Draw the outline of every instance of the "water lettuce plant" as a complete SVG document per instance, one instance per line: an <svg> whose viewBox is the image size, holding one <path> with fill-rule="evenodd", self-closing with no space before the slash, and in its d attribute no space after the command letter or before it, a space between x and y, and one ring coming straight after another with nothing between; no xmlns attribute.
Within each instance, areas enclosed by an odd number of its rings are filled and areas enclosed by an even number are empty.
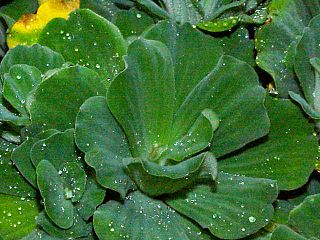
<svg viewBox="0 0 320 240"><path fill-rule="evenodd" d="M296 83L303 91L288 88L283 100L267 93L260 80L255 62L254 43L249 24L260 24L248 19L260 5L268 5L272 10L277 1L204 1L191 5L179 0L181 7L211 6L221 22L225 16L247 16L246 21L238 21L232 32L209 34L194 27L195 23L173 7L175 3L168 1L86 1L79 2L78 8L62 18L53 18L35 28L31 27L15 33L16 40L27 36L37 36L10 46L11 37L6 38L11 50L3 49L5 53L0 66L1 87L0 118L0 239L8 240L15 239L131 239L136 240L163 239L257 239L318 239L320 192L319 176L316 172L318 157L318 137L311 119L316 119L318 94L317 17L313 19L296 45L291 66L297 76ZM0 8L0 14L14 23L8 31L13 31L21 16L11 15L10 8L20 6L13 2ZM53 0L35 2L39 9ZM310 115L310 119L304 114L303 109ZM61 1L61 5L74 2ZM66 13L57 11L58 17Z"/></svg>

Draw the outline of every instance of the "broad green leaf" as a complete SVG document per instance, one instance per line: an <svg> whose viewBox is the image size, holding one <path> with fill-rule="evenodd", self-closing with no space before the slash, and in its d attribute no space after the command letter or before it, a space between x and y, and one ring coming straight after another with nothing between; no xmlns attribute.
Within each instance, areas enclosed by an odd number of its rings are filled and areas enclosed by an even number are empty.
<svg viewBox="0 0 320 240"><path fill-rule="evenodd" d="M287 58L287 56L291 50L296 44L296 38L301 35L305 26L307 26L312 17L320 13L320 4L318 1L308 0L272 0L269 6L269 15L270 21L259 30L256 37L256 47L258 52L257 61L258 66L267 72L273 77L276 86L276 90L280 97L288 97L288 91L293 91L299 94L299 86L296 80L292 66L294 63L293 59Z"/></svg>
<svg viewBox="0 0 320 240"><path fill-rule="evenodd" d="M44 202L45 210L49 217L55 224L61 228L66 229L70 228L74 223L74 213L73 206L70 200L65 199L65 190L64 186L65 184L63 178L59 176L58 172L55 168L50 162L46 160L42 160L37 167L37 181L40 192Z"/></svg>
<svg viewBox="0 0 320 240"><path fill-rule="evenodd" d="M277 180L279 189L284 190L293 190L302 186L308 181L309 177L313 171L318 155L318 144L317 138L313 136L313 127L304 116L299 107L289 100L280 100L268 97L266 103L271 123L270 134L258 143L239 153L229 157L219 162L219 169L229 173L240 174L250 177L267 178Z"/></svg>
<svg viewBox="0 0 320 240"><path fill-rule="evenodd" d="M53 134L59 132L55 130L49 130L39 134L35 137L33 138L29 138L21 144L15 148L11 155L11 158L14 163L18 169L19 171L23 176L33 187L37 188L36 176L36 172L35 167L32 162L31 160L30 153L33 146L39 140L47 138Z"/></svg>
<svg viewBox="0 0 320 240"><path fill-rule="evenodd" d="M40 44L45 45L62 54L66 60L76 64L82 65L94 70L104 79L107 85L124 67L124 63L122 59L126 52L126 44L118 28L110 22L89 10L77 10L70 14L69 20L59 19L54 19L46 26L41 35L39 41Z"/></svg>
<svg viewBox="0 0 320 240"><path fill-rule="evenodd" d="M89 9L101 16L111 21L119 9L117 7L114 3L116 1L112 0L81 0L80 3L80 8L85 9Z"/></svg>
<svg viewBox="0 0 320 240"><path fill-rule="evenodd" d="M126 239L137 240L162 239L196 240L212 239L197 226L175 212L174 210L167 206L161 201L152 199L137 191L127 196L123 204L115 201L111 201L99 207L94 216L94 228L96 233L101 240L113 239L114 240Z"/></svg>
<svg viewBox="0 0 320 240"><path fill-rule="evenodd" d="M309 238L315 237L316 238L320 238L320 230L318 226L320 225L320 194L316 194L316 195L309 196L297 207L291 211L289 218L289 224L300 233L305 236Z"/></svg>
<svg viewBox="0 0 320 240"><path fill-rule="evenodd" d="M291 98L299 104L306 114L310 116L311 118L316 119L320 119L320 113L313 108L305 99L298 94L295 93L291 91L289 91L289 94Z"/></svg>
<svg viewBox="0 0 320 240"><path fill-rule="evenodd" d="M286 239L295 240L308 240L291 229L286 226L282 225L281 225L277 227L272 234L270 240L282 240Z"/></svg>
<svg viewBox="0 0 320 240"><path fill-rule="evenodd" d="M91 233L92 229L92 223L88 223L83 220L76 211L75 209L74 211L74 223L71 227L67 229L63 229L59 228L56 224L51 221L44 211L41 212L37 218L37 222L41 227L43 229L51 236L56 237L62 239L75 239L88 236Z"/></svg>
<svg viewBox="0 0 320 240"><path fill-rule="evenodd" d="M42 79L41 72L36 67L30 66L23 64L19 64L11 67L8 73L4 75L3 95L6 100L20 113L24 115L28 115L25 104L28 97L33 89L38 86Z"/></svg>
<svg viewBox="0 0 320 240"><path fill-rule="evenodd" d="M225 18L217 19L210 21L197 24L197 26L201 29L212 32L221 32L229 30L238 25L241 19L240 17L236 16L232 16Z"/></svg>
<svg viewBox="0 0 320 240"><path fill-rule="evenodd" d="M88 165L94 168L96 173L98 182L103 186L119 192L123 198L132 184L131 180L125 173L123 169L122 159L126 157L130 157L130 153L126 138L122 130L112 115L108 108L106 98L97 96L88 99L81 107L76 120L75 133L76 143L79 149L85 153L85 160Z"/></svg>
<svg viewBox="0 0 320 240"><path fill-rule="evenodd" d="M29 198L25 198L16 196L11 196L0 194L0 236L5 240L13 240L20 239L29 234L36 226L36 218L40 210L39 207L38 200Z"/></svg>
<svg viewBox="0 0 320 240"><path fill-rule="evenodd" d="M36 44L30 47L24 46L18 46L14 48L9 50L5 57L3 59L0 66L0 73L2 80L4 74L9 72L10 68L14 65L19 64L24 64L38 68L42 73L44 73L52 69L61 67L65 62L63 58L60 54L55 52L48 48L40 45Z"/></svg>
<svg viewBox="0 0 320 240"><path fill-rule="evenodd" d="M290 212L295 206L291 202L284 200L276 200L275 204L274 202L274 206L275 212L272 221L277 223L278 224L288 224L289 216Z"/></svg>
<svg viewBox="0 0 320 240"><path fill-rule="evenodd" d="M63 164L70 162L80 162L77 155L76 151L76 147L74 143L74 129L70 129L64 132L57 132L48 137L38 141L32 146L30 153L31 161L36 168L40 162L45 159L49 161L58 171L63 169Z"/></svg>
<svg viewBox="0 0 320 240"><path fill-rule="evenodd" d="M78 111L83 102L90 97L98 95L104 95L106 91L105 85L97 73L85 67L77 66L73 67L62 69L52 76L41 83L36 90L29 101L30 106L29 109L33 127L40 130L53 129L61 130L62 131L74 127L75 118Z"/></svg>
<svg viewBox="0 0 320 240"><path fill-rule="evenodd" d="M11 123L17 126L24 126L29 124L30 123L29 118L25 116L21 116L8 110L2 103L2 100L0 100L0 121L2 122L6 122Z"/></svg>
<svg viewBox="0 0 320 240"><path fill-rule="evenodd" d="M226 37L219 38L219 41L220 45L225 53L238 59L248 63L249 65L254 66L255 66L254 52L254 41L249 38L249 31L246 29L241 27L234 32L228 36L224 36Z"/></svg>
<svg viewBox="0 0 320 240"><path fill-rule="evenodd" d="M129 158L131 159L124 159L124 164L130 176L141 190L150 196L156 196L164 194L170 194L178 191L190 185L194 182L202 177L208 178L212 181L215 180L217 171L217 165L216 160L211 153L205 153L186 160L178 164L166 166L160 166L157 164L146 160Z"/></svg>
<svg viewBox="0 0 320 240"><path fill-rule="evenodd" d="M163 9L154 2L155 1L149 0L136 0L137 4L138 3L145 8L152 14L161 18L169 18L169 14Z"/></svg>
<svg viewBox="0 0 320 240"><path fill-rule="evenodd" d="M86 184L86 188L80 201L75 205L77 209L80 216L86 221L93 215L98 205L100 205L103 201L105 197L105 193L106 191L99 185L98 184L94 178L88 176L88 179Z"/></svg>
<svg viewBox="0 0 320 240"><path fill-rule="evenodd" d="M320 39L318 36L319 32L320 20L320 15L312 19L309 25L309 27L305 28L303 35L299 42L297 46L295 60L294 68L298 77L303 93L307 103L305 103L301 97L294 95L293 98L299 102L306 111L306 113L312 117L319 118L320 110L320 96L319 98L320 90L320 52L318 48L320 43Z"/></svg>
<svg viewBox="0 0 320 240"><path fill-rule="evenodd" d="M65 189L65 194L67 199L71 199L73 203L74 202L78 202L81 198L85 190L85 189L87 178L85 171L80 167L79 163L73 162L67 162L63 165L62 169L62 173L60 174L64 179L67 185Z"/></svg>
<svg viewBox="0 0 320 240"><path fill-rule="evenodd" d="M272 203L277 196L278 192L276 184L274 181L266 179L250 178L242 177L224 173L219 173L216 186L198 185L191 188L166 200L166 203L178 212L196 221L204 228L208 228L212 234L219 238L228 239L236 239L244 237L254 233L269 223L273 215L273 210Z"/></svg>
<svg viewBox="0 0 320 240"><path fill-rule="evenodd" d="M170 53L164 44L154 41L149 41L141 39L134 42L129 46L128 53L126 60L127 67L112 83L109 89L107 101L110 109L117 119L123 128L129 141L133 157L143 157L147 158L153 154L155 159L157 159L168 143L170 138L170 134L173 118L175 91L173 66ZM159 149L156 154L151 153L153 148Z"/></svg>
<svg viewBox="0 0 320 240"><path fill-rule="evenodd" d="M5 6L0 7L0 13L2 13L7 15L15 20L17 20L24 14L33 13L37 10L38 6L38 1L36 0L13 0L9 4L3 5Z"/></svg>
<svg viewBox="0 0 320 240"><path fill-rule="evenodd" d="M137 9L133 8L129 10L121 10L116 13L112 21L119 29L125 38L141 35L145 29L154 23L153 19L150 16L143 12L137 10Z"/></svg>
<svg viewBox="0 0 320 240"><path fill-rule="evenodd" d="M9 143L1 138L0 143L0 183L1 181L0 188L0 194L4 194L23 197L36 197L37 193L33 187L23 178L10 160L11 153L16 146L16 145Z"/></svg>
<svg viewBox="0 0 320 240"><path fill-rule="evenodd" d="M36 229L33 231L28 235L22 238L21 240L61 240L61 238L58 238L50 236L45 232L41 230L37 229Z"/></svg>
<svg viewBox="0 0 320 240"><path fill-rule="evenodd" d="M215 133L212 142L212 148L215 156L218 157L240 148L250 142L263 136L268 132L269 126L269 122L266 111L263 105L265 95L265 91L259 86L257 75L252 68L243 62L229 56L222 56L223 52L219 42L193 29L187 25L180 27L166 21L159 23L153 28L145 34L145 37L164 42L170 50L173 60L175 73L176 105L178 109L175 118L175 124L178 130L183 131L192 124L200 114L203 109L208 108L212 110L217 114L220 121L219 127Z"/></svg>

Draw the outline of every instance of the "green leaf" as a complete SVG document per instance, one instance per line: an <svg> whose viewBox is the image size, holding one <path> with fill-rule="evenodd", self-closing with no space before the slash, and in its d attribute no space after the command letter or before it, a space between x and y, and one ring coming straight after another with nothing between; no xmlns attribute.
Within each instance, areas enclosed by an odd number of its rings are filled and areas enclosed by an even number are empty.
<svg viewBox="0 0 320 240"><path fill-rule="evenodd" d="M55 224L61 228L66 229L70 228L74 222L74 212L72 204L70 200L65 199L65 191L64 186L65 184L63 178L59 176L58 172L55 168L50 162L46 160L42 160L37 167L37 181L40 192L44 202L45 210L49 217Z"/></svg>
<svg viewBox="0 0 320 240"><path fill-rule="evenodd" d="M296 240L307 240L307 239L295 232L286 226L282 225L281 225L275 229L271 236L270 240L281 240L285 239Z"/></svg>
<svg viewBox="0 0 320 240"><path fill-rule="evenodd" d="M40 45L36 44L30 47L26 46L18 46L14 48L9 50L3 59L0 66L0 73L2 80L4 75L4 74L9 72L10 68L14 65L19 64L24 64L38 68L42 73L44 73L52 69L61 67L65 62L63 58L60 54L55 52L48 48Z"/></svg>
<svg viewBox="0 0 320 240"><path fill-rule="evenodd" d="M40 130L55 129L62 131L74 127L75 118L78 111L83 102L90 97L98 95L104 95L106 91L106 87L97 73L85 67L76 66L73 67L62 69L52 76L40 83L31 99L29 99L30 105L29 109L33 127Z"/></svg>
<svg viewBox="0 0 320 240"><path fill-rule="evenodd" d="M178 214L172 209L167 206L160 201L152 199L139 192L131 193L125 200L123 205L115 201L110 201L106 204L98 208L94 215L94 229L99 238L103 240L111 239L116 240L125 238L135 240L164 239L197 240L213 239L203 232L200 228Z"/></svg>
<svg viewBox="0 0 320 240"><path fill-rule="evenodd" d="M208 108L212 110L217 114L220 121L219 127L213 136L212 147L215 156L218 157L233 151L242 147L248 143L265 135L268 131L269 127L269 122L266 111L263 105L265 96L265 92L259 85L257 76L253 69L243 62L229 56L224 56L219 42L193 29L187 25L180 27L169 22L165 21L159 23L153 28L145 34L146 37L164 42L170 50L173 59L175 71L176 106L181 108L176 112L175 123L178 130L185 131L195 120L200 114L202 110Z"/></svg>
<svg viewBox="0 0 320 240"><path fill-rule="evenodd" d="M33 145L30 154L31 160L36 168L40 162L44 159L49 161L58 171L63 169L63 165L68 162L79 162L78 157L76 153L76 147L74 143L74 129L70 129L64 132L57 132L48 137L38 141Z"/></svg>
<svg viewBox="0 0 320 240"><path fill-rule="evenodd" d="M39 212L39 208L38 201L35 199L16 197L18 196L11 196L0 194L0 236L5 240L13 240L20 239L30 233L36 226L36 218Z"/></svg>
<svg viewBox="0 0 320 240"><path fill-rule="evenodd" d="M249 65L254 66L255 66L254 50L254 41L249 38L249 32L247 29L243 28L239 28L229 36L223 37L219 39L220 45L225 53L238 59L248 63Z"/></svg>
<svg viewBox="0 0 320 240"><path fill-rule="evenodd" d="M284 190L293 190L302 186L308 181L309 177L313 171L318 155L318 147L317 138L312 135L314 131L312 126L305 117L299 108L289 100L278 100L271 97L267 99L266 103L271 123L270 133L267 137L251 147L241 152L219 162L219 169L229 173L238 174L242 174L249 177L268 178L277 180L279 189Z"/></svg>
<svg viewBox="0 0 320 240"><path fill-rule="evenodd" d="M289 224L300 233L305 236L309 238L313 237L318 238L320 238L320 231L318 227L320 224L320 194L316 194L316 195L309 196L297 207L290 212L289 220ZM306 221L308 222L306 225Z"/></svg>
<svg viewBox="0 0 320 240"><path fill-rule="evenodd" d="M143 40L134 41L129 47L126 62L128 67L113 81L109 89L107 101L110 109L124 129L130 144L133 157L148 157L153 147L164 147L169 141L172 122L173 118L175 91L173 66L170 54L165 45L159 42Z"/></svg>
<svg viewBox="0 0 320 240"><path fill-rule="evenodd" d="M61 238L52 237L50 236L45 232L41 230L36 229L33 231L28 235L21 239L22 240L61 240Z"/></svg>
<svg viewBox="0 0 320 240"><path fill-rule="evenodd" d="M30 153L33 146L39 140L47 138L53 134L57 133L59 131L53 130L48 130L39 134L34 138L29 138L20 145L14 149L14 150L11 155L11 158L14 163L18 169L19 171L23 176L33 187L37 188L36 176L36 172L35 167L31 161Z"/></svg>
<svg viewBox="0 0 320 240"><path fill-rule="evenodd" d="M107 102L105 97L91 97L81 107L76 119L75 136L77 145L81 151L85 152L85 160L87 164L95 169L97 175L97 179L100 184L105 187L116 191L120 193L123 198L128 190L128 189L132 187L132 183L129 177L125 173L123 169L122 159L125 157L130 157L130 153L126 138L122 130L108 109Z"/></svg>
<svg viewBox="0 0 320 240"><path fill-rule="evenodd" d="M303 35L299 42L297 46L295 60L294 68L298 77L304 96L308 105L300 99L297 99L299 102L310 116L318 118L320 113L320 100L319 96L320 90L319 83L320 85L320 51L317 49L320 43L320 39L318 36L319 32L320 20L320 15L312 19L309 25L309 27L305 28Z"/></svg>
<svg viewBox="0 0 320 240"><path fill-rule="evenodd" d="M39 39L39 43L43 44L60 53L64 56L66 60L76 64L82 65L94 70L104 79L107 85L124 67L124 63L122 59L126 52L126 44L118 28L110 22L89 10L78 10L71 13L71 14L68 20L62 19L54 19L44 28Z"/></svg>
<svg viewBox="0 0 320 240"><path fill-rule="evenodd" d="M155 3L154 1L150 0L136 0L136 2L143 6L145 8L152 14L161 18L168 18L169 16L169 14Z"/></svg>
<svg viewBox="0 0 320 240"><path fill-rule="evenodd" d="M62 229L55 225L46 214L43 210L38 216L37 221L38 225L40 225L50 236L57 237L64 239L75 239L88 236L92 230L92 223L87 223L80 217L78 213L74 209L74 223L71 228L66 229Z"/></svg>
<svg viewBox="0 0 320 240"><path fill-rule="evenodd" d="M16 145L10 143L2 139L0 141L0 183L1 181L0 188L0 194L6 194L15 196L26 197L36 197L37 193L33 187L21 176L15 167L10 160L11 153L16 146Z"/></svg>
<svg viewBox="0 0 320 240"><path fill-rule="evenodd" d="M300 94L299 86L294 75L293 66L294 62L293 59L287 58L288 55L292 46L296 45L296 38L302 34L305 26L307 26L312 17L320 13L320 3L312 0L272 0L269 6L269 17L272 21L264 25L258 32L256 38L256 47L258 52L257 61L257 65L270 74L273 78L275 82L277 92L280 97L288 97L288 91L293 91Z"/></svg>
<svg viewBox="0 0 320 240"><path fill-rule="evenodd" d="M209 181L215 180L217 171L217 165L216 160L210 152L193 157L175 165L164 166L160 166L157 164L146 160L129 158L130 159L124 159L124 164L127 169L130 176L134 180L141 190L151 196L156 196L164 194L168 194L176 192L188 186L201 177L208 177L200 175L209 175Z"/></svg>
<svg viewBox="0 0 320 240"><path fill-rule="evenodd" d="M33 89L38 86L42 79L41 72L36 67L30 66L23 64L19 64L11 67L8 73L4 75L3 95L6 100L19 112L24 115L28 115L25 104L28 97Z"/></svg>
<svg viewBox="0 0 320 240"><path fill-rule="evenodd" d="M103 17L111 21L112 19L118 11L119 10L114 3L116 1L112 0L81 0L80 3L80 8L85 9L89 9L94 12Z"/></svg>
<svg viewBox="0 0 320 240"><path fill-rule="evenodd" d="M310 116L311 118L316 119L320 119L320 113L313 109L313 107L309 105L309 103L302 97L298 94L295 93L291 91L289 91L289 94L291 98L299 104L306 114Z"/></svg>
<svg viewBox="0 0 320 240"><path fill-rule="evenodd" d="M0 13L6 14L7 15L16 20L17 20L24 14L33 13L37 10L38 6L38 1L36 0L14 0L7 4L5 5L0 8Z"/></svg>
<svg viewBox="0 0 320 240"><path fill-rule="evenodd" d="M65 188L66 198L73 200L71 201L73 202L78 202L81 198L85 190L86 183L87 177L85 171L80 167L79 163L73 162L66 162L63 166L61 175L59 176L63 177L67 185L68 185L66 189Z"/></svg>
<svg viewBox="0 0 320 240"><path fill-rule="evenodd" d="M29 124L30 122L28 117L22 116L17 115L17 114L10 111L2 104L2 100L0 100L0 121L2 122L6 122L11 123L17 126L24 126Z"/></svg>
<svg viewBox="0 0 320 240"><path fill-rule="evenodd" d="M124 38L141 35L145 29L154 23L153 19L150 16L143 12L139 11L134 8L129 9L131 10L121 10L116 13L112 21L119 29L122 34L123 34Z"/></svg>
<svg viewBox="0 0 320 240"><path fill-rule="evenodd" d="M231 16L231 17L224 18L212 20L213 21L204 22L197 24L197 28L198 27L201 29L212 32L221 32L229 30L238 25L241 19L240 17Z"/></svg>
<svg viewBox="0 0 320 240"><path fill-rule="evenodd" d="M88 177L87 183L86 184L86 188L80 201L75 205L77 209L80 216L86 221L93 215L96 209L96 207L102 203L105 197L105 192L106 192L96 181L93 177Z"/></svg>
<svg viewBox="0 0 320 240"><path fill-rule="evenodd" d="M227 239L236 239L244 237L254 233L269 223L270 220L273 215L273 210L272 203L277 196L278 192L275 182L267 179L249 178L232 175L231 174L219 173L216 186L198 185L191 188L166 200L171 207L180 213L196 221L204 228L208 228L212 234L220 238Z"/></svg>

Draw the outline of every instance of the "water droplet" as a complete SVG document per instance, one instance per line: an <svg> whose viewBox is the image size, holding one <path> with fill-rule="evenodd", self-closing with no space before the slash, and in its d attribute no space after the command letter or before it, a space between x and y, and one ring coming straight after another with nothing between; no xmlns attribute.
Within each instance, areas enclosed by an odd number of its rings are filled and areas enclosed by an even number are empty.
<svg viewBox="0 0 320 240"><path fill-rule="evenodd" d="M256 218L252 216L249 217L249 222L254 223L256 220Z"/></svg>

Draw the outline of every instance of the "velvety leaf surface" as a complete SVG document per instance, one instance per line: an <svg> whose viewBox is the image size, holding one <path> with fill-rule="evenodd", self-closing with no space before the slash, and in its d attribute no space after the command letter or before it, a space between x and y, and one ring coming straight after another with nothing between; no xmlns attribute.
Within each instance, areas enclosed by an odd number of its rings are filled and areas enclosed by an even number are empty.
<svg viewBox="0 0 320 240"><path fill-rule="evenodd" d="M0 99L0 121L10 123L17 126L24 126L29 124L30 123L29 118L25 116L21 116L8 110L6 106L3 105L3 99Z"/></svg>
<svg viewBox="0 0 320 240"><path fill-rule="evenodd" d="M1 138L0 143L0 183L1 181L0 188L0 193L5 194L23 197L33 197L37 196L35 189L21 176L15 167L10 160L11 153L16 146L16 145L9 143Z"/></svg>
<svg viewBox="0 0 320 240"><path fill-rule="evenodd" d="M300 90L298 84L294 75L294 71L292 67L294 63L288 56L289 52L293 50L289 49L294 48L297 43L296 38L302 34L305 26L307 26L312 17L320 13L320 4L318 1L308 0L273 0L269 6L269 17L272 21L269 23L265 24L257 34L256 39L256 47L258 52L257 61L257 65L270 74L273 78L275 82L277 91L280 97L288 97L288 91L290 90L299 93Z"/></svg>
<svg viewBox="0 0 320 240"><path fill-rule="evenodd" d="M129 158L124 160L125 167L127 168L129 174L143 192L146 192L150 196L154 196L173 193L186 187L201 177L207 177L210 181L215 180L217 169L217 165L216 160L210 152L205 154L201 154L177 164L166 166L160 166L157 164L146 160Z"/></svg>
<svg viewBox="0 0 320 240"><path fill-rule="evenodd" d="M305 236L309 238L313 237L318 238L320 238L320 231L318 226L320 225L320 194L316 194L316 195L309 196L297 207L291 211L289 218L289 224L300 233ZM308 222L306 225L306 221Z"/></svg>
<svg viewBox="0 0 320 240"><path fill-rule="evenodd" d="M138 10L134 8L129 9L131 10L121 10L116 13L112 21L119 29L122 34L124 38L141 35L145 29L154 23L153 19L147 14Z"/></svg>
<svg viewBox="0 0 320 240"><path fill-rule="evenodd" d="M270 133L266 138L259 143L241 152L219 162L219 169L229 173L238 174L242 174L249 177L268 178L277 180L280 190L293 190L302 186L308 181L310 175L313 171L318 154L319 156L317 138L313 136L313 127L304 116L299 107L289 100L280 100L268 97L266 103L271 123Z"/></svg>
<svg viewBox="0 0 320 240"><path fill-rule="evenodd" d="M48 48L40 45L36 44L30 47L24 46L18 46L14 48L9 50L5 57L3 59L0 66L0 74L2 78L4 74L9 72L10 68L14 65L19 64L26 64L30 66L33 66L39 69L43 73L47 72L48 70L61 67L65 62L63 58L60 54L55 52Z"/></svg>
<svg viewBox="0 0 320 240"><path fill-rule="evenodd" d="M85 9L89 9L101 16L111 21L114 16L117 12L119 10L114 3L116 1L112 0L81 0L80 3L80 8Z"/></svg>
<svg viewBox="0 0 320 240"><path fill-rule="evenodd" d="M105 197L105 192L106 192L96 181L93 177L88 177L88 179L86 183L86 188L79 202L75 205L77 209L80 216L86 221L93 215L96 209L96 207L102 203Z"/></svg>
<svg viewBox="0 0 320 240"><path fill-rule="evenodd" d="M25 236L29 234L36 226L36 218L39 212L39 205L36 199L27 198L15 196L11 196L0 194L0 236L5 240L13 240L20 239Z"/></svg>
<svg viewBox="0 0 320 240"><path fill-rule="evenodd" d="M64 182L63 178L59 176L58 172L50 162L46 160L42 160L37 167L37 181L40 192L44 202L45 210L49 217L55 224L61 228L66 229L70 228L74 222L74 212L72 204L70 200L65 199L65 195Z"/></svg>
<svg viewBox="0 0 320 240"><path fill-rule="evenodd" d="M216 186L202 185L198 185L168 199L166 201L171 207L180 213L196 221L203 227L209 229L212 234L220 238L227 239L236 239L244 237L256 232L261 228L268 224L273 214L273 210L272 203L277 196L278 192L275 181L266 179L250 178L235 176L230 174L220 173L218 179Z"/></svg>
<svg viewBox="0 0 320 240"><path fill-rule="evenodd" d="M153 148L157 147L162 148L169 142L171 128L173 117L175 90L173 66L170 53L164 44L154 41L149 41L141 39L136 41L129 46L126 62L128 67L113 81L109 89L107 100L110 109L117 119L123 128L129 141L133 157L144 157L148 158ZM162 152L160 148L152 157L156 160Z"/></svg>
<svg viewBox="0 0 320 240"><path fill-rule="evenodd" d="M117 27L105 19L89 10L85 9L72 12L68 20L60 19L56 19L50 22L45 28L40 36L39 43L47 46L63 55L67 61L77 64L85 66L94 70L105 80L107 85L111 79L124 68L123 56L126 52L126 46L125 41L122 36ZM87 50L89 46L90 51Z"/></svg>
<svg viewBox="0 0 320 240"><path fill-rule="evenodd" d="M11 159L15 164L19 171L23 176L33 187L37 188L36 176L36 172L35 167L32 162L31 160L30 153L33 146L37 141L50 137L53 134L57 133L59 131L53 130L48 130L39 134L34 138L29 138L26 140L21 144L15 148L11 155Z"/></svg>
<svg viewBox="0 0 320 240"><path fill-rule="evenodd" d="M25 104L28 97L33 89L38 86L42 79L41 72L36 67L30 66L23 64L19 64L11 67L8 73L4 75L3 95L6 100L20 113L26 115L28 114L26 108Z"/></svg>
<svg viewBox="0 0 320 240"><path fill-rule="evenodd" d="M285 239L296 240L306 240L308 239L300 235L291 229L286 226L282 225L281 225L275 229L271 236L270 240L281 240Z"/></svg>
<svg viewBox="0 0 320 240"><path fill-rule="evenodd" d="M308 104L304 104L300 99L294 98L295 100L299 102L309 115L316 118L319 118L320 110L320 100L319 96L320 92L320 52L318 48L320 43L319 33L320 21L320 15L314 18L313 18L308 27L304 31L303 35L297 46L294 67L303 91L303 94Z"/></svg>
<svg viewBox="0 0 320 240"><path fill-rule="evenodd" d="M198 117L203 109L208 108L215 112L220 120L219 128L214 135L212 143L212 148L215 156L218 157L235 150L254 140L263 136L268 132L269 122L263 104L265 93L258 83L258 79L253 69L247 64L229 56L223 56L223 50L216 41L186 25L180 27L166 21L159 23L153 28L145 34L146 37L164 42L170 50L173 59L175 71L176 107L178 109L175 118L175 126L179 126L178 130L183 131Z"/></svg>
<svg viewBox="0 0 320 240"><path fill-rule="evenodd" d="M74 127L75 118L78 111L83 102L90 97L98 95L104 95L106 91L105 85L96 72L84 67L77 66L73 67L62 69L52 76L41 83L30 100L30 105L29 109L33 126L41 130L50 129L65 130Z"/></svg>
<svg viewBox="0 0 320 240"><path fill-rule="evenodd" d="M74 129L70 129L64 132L57 132L48 137L38 141L32 146L30 153L31 161L36 168L40 162L45 159L49 161L58 171L63 169L65 163L72 162L79 162L78 157L76 153L76 147L74 143Z"/></svg>
<svg viewBox="0 0 320 240"><path fill-rule="evenodd" d="M95 169L97 175L97 179L100 184L105 187L119 192L124 197L127 191L131 186L132 183L129 177L124 173L122 161L123 157L130 157L130 153L126 138L122 130L112 115L108 108L106 98L97 96L89 99L82 105L76 119L76 126L75 131L76 143L80 150L86 153L85 158L86 163Z"/></svg>
<svg viewBox="0 0 320 240"><path fill-rule="evenodd" d="M161 201L152 199L137 191L127 196L123 204L115 201L110 201L98 208L94 216L94 228L99 238L103 240L112 239L116 240L125 238L135 240L164 239L197 240L212 239L202 231L200 228L178 214L174 210L167 206Z"/></svg>
<svg viewBox="0 0 320 240"><path fill-rule="evenodd" d="M89 234L92 230L92 225L91 223L87 223L80 217L78 213L74 209L74 223L71 228L66 229L62 229L55 225L46 214L43 210L38 216L37 221L37 222L50 236L57 237L61 239L76 239L82 237L88 236Z"/></svg>

